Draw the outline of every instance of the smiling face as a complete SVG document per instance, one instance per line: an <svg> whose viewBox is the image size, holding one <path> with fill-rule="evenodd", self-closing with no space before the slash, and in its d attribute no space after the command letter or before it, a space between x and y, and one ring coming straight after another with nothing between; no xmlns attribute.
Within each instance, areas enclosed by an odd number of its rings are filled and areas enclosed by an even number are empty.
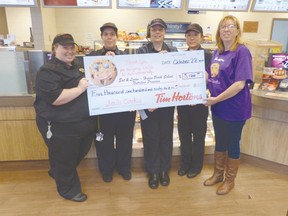
<svg viewBox="0 0 288 216"><path fill-rule="evenodd" d="M151 40L153 43L157 42L155 43L159 42L163 42L164 40L165 32L165 28L163 26L159 25L154 25L156 26L150 27L150 30Z"/></svg>
<svg viewBox="0 0 288 216"><path fill-rule="evenodd" d="M190 31L185 34L186 42L189 48L189 50L197 50L200 46L201 40L202 42L202 37L201 33L199 33L195 31Z"/></svg>
<svg viewBox="0 0 288 216"><path fill-rule="evenodd" d="M219 25L220 38L222 39L222 40L225 47L231 45L232 45L236 38L239 33L239 28L235 22L233 20L229 19L224 21Z"/></svg>
<svg viewBox="0 0 288 216"><path fill-rule="evenodd" d="M104 43L104 47L108 50L114 50L116 47L117 39L117 35L116 31L112 28L108 27L106 27L103 31L101 35L102 39Z"/></svg>
<svg viewBox="0 0 288 216"><path fill-rule="evenodd" d="M64 45L58 44L56 44L54 45L55 57L64 62L68 64L69 65L71 65L72 62L75 58L76 51L75 46L74 44L68 44Z"/></svg>

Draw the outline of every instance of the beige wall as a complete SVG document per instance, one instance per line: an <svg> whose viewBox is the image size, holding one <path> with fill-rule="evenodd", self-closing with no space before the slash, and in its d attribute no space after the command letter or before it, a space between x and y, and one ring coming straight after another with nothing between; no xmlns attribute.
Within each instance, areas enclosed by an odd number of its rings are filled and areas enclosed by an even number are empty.
<svg viewBox="0 0 288 216"><path fill-rule="evenodd" d="M273 18L277 18L288 19L288 13L271 13L253 12L232 12L234 13L229 13L236 16L240 20L242 25L243 25L243 21L257 21L259 22L258 31L257 33L247 33L243 34L244 39L245 38L252 39L270 39L271 35Z"/></svg>
<svg viewBox="0 0 288 216"><path fill-rule="evenodd" d="M5 7L7 20L8 29L8 33L11 34L15 34L16 36L16 40L17 44L22 45L23 45L23 42L29 42L30 40L30 27L32 27L31 17L30 12L30 8L22 7L24 8Z"/></svg>
<svg viewBox="0 0 288 216"><path fill-rule="evenodd" d="M55 13L55 9L50 9L42 8L42 20L44 37L44 41L46 49L46 50L50 50L51 49L51 45L54 37L58 32L57 33L57 28L56 24L57 22Z"/></svg>
<svg viewBox="0 0 288 216"><path fill-rule="evenodd" d="M148 23L153 19L159 17L166 21L175 22L197 22L203 25L204 30L208 26L213 26L217 25L218 20L223 16L222 13L216 12L210 12L206 14L194 15L188 15L186 11L182 10L174 10L170 11L164 10L137 10L129 9L131 10L117 9L112 9L93 10L77 9L56 9L56 19L62 21L57 23L57 31L62 32L73 32L77 40L83 43L85 38L85 33L92 33L95 39L100 39L100 33L99 29L102 24L106 22L113 22L117 25L119 30L125 30L127 33L132 32L136 32L140 28L146 28Z"/></svg>
<svg viewBox="0 0 288 216"><path fill-rule="evenodd" d="M238 17L243 26L243 21L259 21L258 33L244 33L242 38L257 39L270 39L272 23L273 18L288 18L288 14L286 13L232 12L205 12L198 14L187 14L186 4L182 10L157 10L117 9L115 1L113 0L112 9L89 9L59 8L41 8L45 45L46 49L50 50L51 41L56 34L66 32L73 34L77 43L83 45L90 45L88 39L99 40L100 38L100 34L99 27L106 22L115 22L119 29L120 30L125 30L127 33L136 31L140 28L145 28L150 20L157 17L163 18L165 21L176 22L197 22L205 29L210 25L212 33L214 33L220 19L225 15L232 14ZM29 12L29 9L25 8L6 8L7 17L9 29L9 33L16 34L17 41L22 42L21 40L25 41L29 40L29 28L31 24ZM14 18L16 15L17 19Z"/></svg>
<svg viewBox="0 0 288 216"><path fill-rule="evenodd" d="M6 38L6 36L8 33L8 28L7 24L6 15L5 8L0 8L0 34L4 35Z"/></svg>
<svg viewBox="0 0 288 216"><path fill-rule="evenodd" d="M242 38L259 39L270 39L272 23L273 18L288 18L288 14L284 13L266 13L244 12L208 12L200 14L187 14L187 10L175 10L171 11L163 10L134 10L132 9L128 10L112 8L113 9L92 10L94 9L56 9L55 13L57 22L57 32L70 32L74 34L76 39L79 43L85 43L85 33L92 33L96 39L100 39L100 34L99 27L105 22L111 21L116 23L116 24L120 30L125 30L127 33L136 31L140 28L146 28L150 20L154 18L159 17L166 21L175 22L196 22L203 26L204 31L210 25L213 34L217 27L219 20L224 16L230 14L237 16L239 19L242 26L244 21L259 21L258 33L244 33Z"/></svg>

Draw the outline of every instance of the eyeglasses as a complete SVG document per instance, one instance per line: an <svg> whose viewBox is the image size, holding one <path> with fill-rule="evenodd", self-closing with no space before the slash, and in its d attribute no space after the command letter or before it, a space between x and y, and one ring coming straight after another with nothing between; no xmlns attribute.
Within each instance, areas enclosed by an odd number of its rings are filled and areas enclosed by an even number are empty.
<svg viewBox="0 0 288 216"><path fill-rule="evenodd" d="M235 24L230 24L228 25L222 25L220 26L220 30L226 30L226 28L229 30L231 30L235 28L236 28Z"/></svg>

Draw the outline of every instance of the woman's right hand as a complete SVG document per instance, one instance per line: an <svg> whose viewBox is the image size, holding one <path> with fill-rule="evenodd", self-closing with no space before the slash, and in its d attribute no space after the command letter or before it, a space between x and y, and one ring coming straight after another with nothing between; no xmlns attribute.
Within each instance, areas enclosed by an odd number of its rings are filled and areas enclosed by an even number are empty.
<svg viewBox="0 0 288 216"><path fill-rule="evenodd" d="M78 84L78 88L80 88L83 92L88 88L89 84L89 83L86 78L82 78L79 82Z"/></svg>
<svg viewBox="0 0 288 216"><path fill-rule="evenodd" d="M68 89L63 89L63 90L59 96L52 104L56 106L65 104L73 100L83 93L84 92L85 92L89 85L88 80L87 82L86 78L82 78L79 82L77 87L72 88Z"/></svg>

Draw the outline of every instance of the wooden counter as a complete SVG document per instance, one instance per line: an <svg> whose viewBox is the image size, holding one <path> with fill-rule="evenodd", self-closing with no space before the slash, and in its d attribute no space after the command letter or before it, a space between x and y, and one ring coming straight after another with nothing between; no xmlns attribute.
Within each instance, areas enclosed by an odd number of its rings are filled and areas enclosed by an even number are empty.
<svg viewBox="0 0 288 216"><path fill-rule="evenodd" d="M48 153L47 148L38 130L36 123L36 118L35 111L33 105L34 99L34 95L22 95L0 96L0 129L1 133L0 140L0 161L8 161L31 160L37 160L48 159ZM89 158L95 157L95 148L93 144L91 149L87 156Z"/></svg>
<svg viewBox="0 0 288 216"><path fill-rule="evenodd" d="M271 161L285 165L288 165L288 93L270 93L262 91L254 90L250 93L252 94L252 99L253 109L252 118L248 120L243 130L242 138L241 143L241 152L246 154Z"/></svg>
<svg viewBox="0 0 288 216"><path fill-rule="evenodd" d="M37 128L35 111L33 105L34 99L34 95L31 95L2 96L0 94L0 128L1 132L0 141L0 161L38 160L44 160L48 159L48 155L47 148ZM143 157L143 143L137 139L142 136L141 134L140 123L135 123L133 145L132 157ZM214 151L214 134L211 119L208 122L208 127L205 148L205 154L212 154ZM174 141L173 155L180 155L180 143L177 130L177 125L175 125L174 132ZM95 144L92 144L91 148L86 157L87 158L96 158Z"/></svg>
<svg viewBox="0 0 288 216"><path fill-rule="evenodd" d="M275 97L264 92L253 90L252 95L253 111L252 118L248 120L244 128L241 143L241 152L245 154L253 156L285 165L288 165L288 97L288 93ZM0 140L0 161L35 160L48 159L47 148L37 128L35 118L35 112L33 107L34 95L19 95L17 96L0 96L0 129L1 133ZM86 158L95 158L95 148L93 144L91 149ZM134 156L143 155L142 148L140 153L133 151Z"/></svg>
<svg viewBox="0 0 288 216"><path fill-rule="evenodd" d="M34 97L33 95L17 95L13 96L0 96L0 129L1 133L0 140L0 161L25 160L30 160L47 159L47 149L37 128L35 121L35 112L33 107Z"/></svg>

